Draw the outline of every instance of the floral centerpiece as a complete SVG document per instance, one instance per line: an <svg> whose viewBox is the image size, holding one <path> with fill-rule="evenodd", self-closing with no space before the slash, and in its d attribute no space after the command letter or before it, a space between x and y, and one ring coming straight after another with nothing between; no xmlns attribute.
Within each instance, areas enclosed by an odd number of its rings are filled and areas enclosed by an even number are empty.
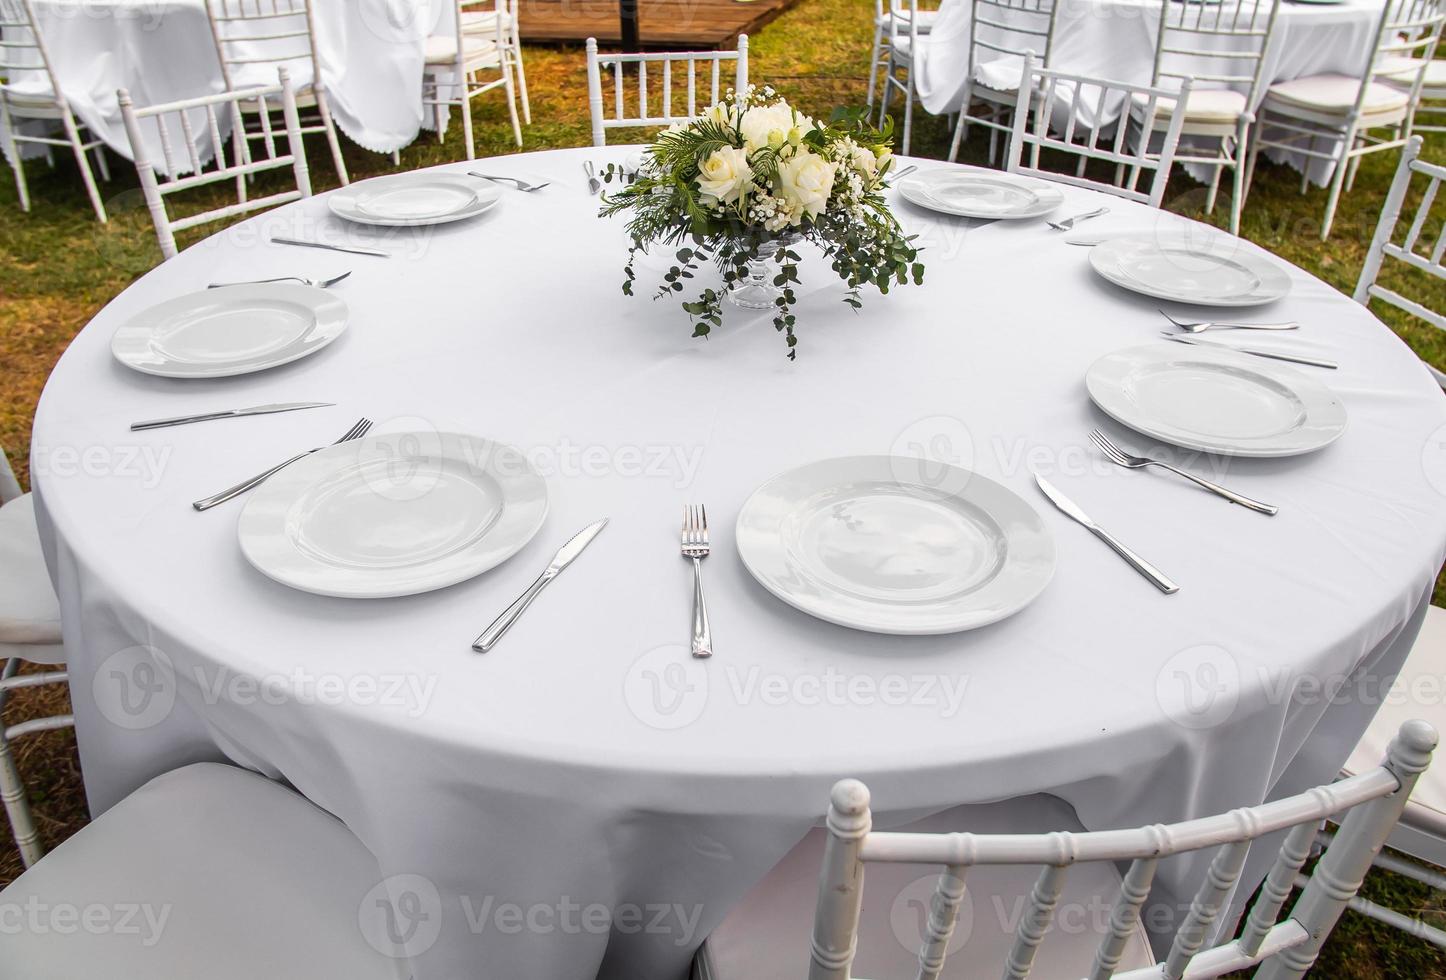
<svg viewBox="0 0 1446 980"><path fill-rule="evenodd" d="M924 272L911 238L905 235L881 194L891 165L891 121L881 131L868 124L865 110L837 110L825 125L797 111L771 89L751 87L740 95L732 94L697 117L670 127L648 147L637 178L604 197L603 216L629 212L628 231L631 241L622 291L633 296L635 258L653 247L673 248L676 262L666 273L654 299L680 295L703 263L714 262L722 274L724 290L706 288L681 306L691 317L696 337L706 337L721 321L724 296L745 309L773 309L773 325L785 336L790 360L796 356L794 303L802 241L820 247L847 288L843 301L857 310L862 288L871 284L886 294L892 284L921 283ZM621 168L610 166L603 176L610 181L623 178Z"/></svg>

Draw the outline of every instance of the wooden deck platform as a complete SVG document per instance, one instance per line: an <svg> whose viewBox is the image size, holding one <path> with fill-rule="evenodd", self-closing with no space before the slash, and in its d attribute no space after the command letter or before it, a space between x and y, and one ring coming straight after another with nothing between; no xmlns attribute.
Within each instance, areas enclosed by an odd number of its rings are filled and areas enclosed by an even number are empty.
<svg viewBox="0 0 1446 980"><path fill-rule="evenodd" d="M740 33L753 33L798 1L792 0L639 0L640 32L644 49L652 50L706 48L732 47ZM518 0L521 38L528 43L580 43L589 37L596 37L604 47L618 45L620 37L618 0Z"/></svg>

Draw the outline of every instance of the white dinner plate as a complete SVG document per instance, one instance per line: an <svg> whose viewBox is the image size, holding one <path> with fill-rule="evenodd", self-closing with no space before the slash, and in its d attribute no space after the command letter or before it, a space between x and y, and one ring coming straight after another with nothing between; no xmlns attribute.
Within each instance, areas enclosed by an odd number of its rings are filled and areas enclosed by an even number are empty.
<svg viewBox="0 0 1446 980"><path fill-rule="evenodd" d="M454 433L412 432L384 434L328 447L280 471L253 492L239 519L238 536L245 558L270 578L300 590L329 596L371 598L409 595L447 587L486 571L511 557L533 537L545 518L548 505L545 481L518 449L481 438Z"/></svg>
<svg viewBox="0 0 1446 980"><path fill-rule="evenodd" d="M745 566L762 585L784 602L825 621L872 632L907 635L954 633L994 623L1024 608L1044 589L1054 572L1055 550L1052 535L1033 507L1006 487L962 468L912 457L862 456L822 460L779 475L755 491L742 508L736 526L736 547Z"/></svg>
<svg viewBox="0 0 1446 980"><path fill-rule="evenodd" d="M230 286L183 295L144 310L121 325L112 337L112 353L122 364L144 373L175 378L217 378L257 372L296 360L327 346L347 328L348 307L335 293L306 285L276 283Z"/></svg>
<svg viewBox="0 0 1446 980"><path fill-rule="evenodd" d="M1090 263L1097 274L1123 288L1153 297L1202 306L1237 307L1260 305L1283 297L1290 292L1291 278L1282 266L1227 234L1188 238L1182 235L1135 234L1111 238L1089 250Z"/></svg>
<svg viewBox="0 0 1446 980"><path fill-rule="evenodd" d="M921 207L958 216L991 219L1022 219L1042 216L1055 210L1063 202L1063 194L1057 187L1045 181L1009 174L945 168L914 175L898 183L898 190L905 199Z"/></svg>
<svg viewBox="0 0 1446 980"><path fill-rule="evenodd" d="M1090 397L1102 411L1131 428L1176 446L1229 456L1254 457L1293 456L1319 450L1344 434L1347 422L1344 405L1327 386L1300 371L1242 353L1162 342L1118 351L1100 358L1087 370L1086 384Z"/></svg>
<svg viewBox="0 0 1446 980"><path fill-rule="evenodd" d="M502 191L497 186L476 178L451 174L421 171L373 178L333 192L328 198L330 209L335 215L357 223L386 226L416 226L447 223L473 217L487 211L501 199Z"/></svg>

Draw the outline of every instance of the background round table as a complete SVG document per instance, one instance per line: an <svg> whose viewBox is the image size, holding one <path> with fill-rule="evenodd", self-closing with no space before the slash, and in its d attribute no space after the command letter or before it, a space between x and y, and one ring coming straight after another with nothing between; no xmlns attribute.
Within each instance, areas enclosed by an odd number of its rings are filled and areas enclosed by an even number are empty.
<svg viewBox="0 0 1446 980"><path fill-rule="evenodd" d="M581 163L623 159L628 147L519 155L487 161L487 172L554 182L537 194L512 193L479 220L383 234L344 226L318 197L246 221L162 264L106 307L61 358L39 406L31 458L46 545L61 599L78 735L92 807L101 811L153 775L192 760L225 757L285 780L346 822L439 926L415 934L416 980L465 976L683 976L692 948L823 813L833 780L864 778L884 819L1047 791L1066 799L1090 829L1190 818L1328 781L1354 744L1414 637L1446 549L1446 400L1415 356L1366 310L1297 269L1291 296L1251 315L1303 321L1293 346L1340 360L1339 372L1314 371L1347 405L1350 430L1333 446L1303 458L1231 461L1173 451L1115 426L1089 405L1082 377L1103 353L1160 340L1157 306L1094 277L1087 253L1037 221L981 225L896 205L926 251L927 280L849 311L826 263L805 257L796 363L766 319L728 307L724 327L697 341L676 302L649 299L665 261L642 262L636 299L622 296L622 224L597 219ZM733 547L733 525L750 491L780 471L825 457L886 453L958 461L1012 488L1038 508L1057 539L1058 571L1044 594L1016 617L974 632L934 637L879 636L821 623L776 600L747 574ZM188 503L340 433L363 414L385 431L432 429L475 433L521 446L548 476L552 510L539 536L504 566L442 592L359 602L300 593L267 579L244 560L235 537L240 502L199 514ZM111 359L110 334L136 311L217 280L345 271L349 331L319 354L268 372L217 382L180 382L140 375ZM498 932L480 911L486 902L530 908L572 903L697 910L690 927ZM1110 468L1085 442L1095 425L1281 507L1274 519L1250 513L1167 477ZM603 515L612 523L490 654L474 654L469 642L537 575L567 536ZM688 657L691 572L677 551L682 504L707 504L714 550L704 569L717 655L701 662ZM1183 586L1166 598L1037 494L1030 471L1039 471ZM334 408L130 434L137 419L295 399L337 402ZM276 246L270 234L378 244L396 253L389 260ZM1158 226L1178 219L1113 199L1090 233ZM1162 872L1163 895L1187 896L1203 868L1185 864ZM1068 187L1060 215L1094 208L1104 196Z"/></svg>

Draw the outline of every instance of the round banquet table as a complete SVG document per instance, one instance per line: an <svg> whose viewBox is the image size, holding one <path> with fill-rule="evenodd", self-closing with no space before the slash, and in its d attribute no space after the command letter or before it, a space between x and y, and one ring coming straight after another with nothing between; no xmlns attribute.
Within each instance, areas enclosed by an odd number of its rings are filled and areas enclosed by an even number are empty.
<svg viewBox="0 0 1446 980"><path fill-rule="evenodd" d="M126 88L139 106L199 97L225 89L203 0L33 0L36 16L60 84L77 118L116 152L129 160L131 152L116 99L117 89ZM391 152L413 142L423 122L422 81L425 39L431 34L451 34L454 22L442 15L449 7L439 0L313 0L320 64L337 124L353 141L375 152ZM276 84L275 64L238 65L235 81L239 87ZM235 57L275 56L280 42L288 53L304 53L304 41L282 41L250 54L238 44L232 48ZM49 88L43 73L16 71L8 81L20 90ZM310 60L286 61L294 86L312 84ZM292 26L271 21L267 31L293 30ZM207 160L211 149L203 138L200 148Z"/></svg>
<svg viewBox="0 0 1446 980"><path fill-rule="evenodd" d="M414 977L684 977L691 949L824 812L830 784L848 774L868 782L884 823L956 805L1053 792L1094 830L1201 816L1330 780L1358 737L1415 636L1446 548L1446 400L1414 354L1366 310L1298 269L1289 297L1252 315L1303 321L1293 346L1340 360L1339 372L1316 372L1345 402L1350 426L1342 439L1312 456L1239 461L1181 453L1113 425L1088 403L1084 371L1105 352L1160 341L1158 306L1095 278L1087 254L1038 222L980 224L897 206L926 251L927 280L848 310L825 262L805 256L796 363L766 319L732 308L709 340L695 340L676 302L649 299L658 264L640 267L639 297L622 296L622 225L597 219L581 163L623 159L627 147L531 153L486 161L488 172L553 182L469 222L382 234L344 225L315 197L237 224L155 269L110 303L68 348L45 389L35 422L32 463L47 553L61 599L79 742L92 809L103 810L153 775L193 760L224 758L286 780L344 821L374 853L391 886L423 899ZM1012 488L1038 509L1057 540L1058 570L1042 596L1015 617L973 632L924 638L877 635L826 624L779 602L748 575L733 547L733 526L749 493L776 473L822 457L890 453L959 462ZM253 570L237 547L238 503L197 514L189 502L338 434L364 414L382 431L447 430L480 434L521 447L547 476L552 508L540 533L510 562L453 588L407 598L351 601L296 592ZM110 334L138 310L216 280L338 273L351 327L330 348L281 368L224 381L174 381L137 374L112 360ZM1168 478L1113 469L1085 447L1095 425L1281 507L1274 519L1250 513ZM688 927L497 930L485 910L509 903L525 909L577 905L693 909ZM688 501L708 505L714 550L704 569L717 653L705 662L688 656L691 572L678 553L679 514ZM469 643L527 585L571 533L605 515L612 523L488 655ZM1167 598L1037 494L1030 472L1038 471L1182 584ZM295 399L336 402L336 407L131 434L133 420ZM390 259L277 247L271 234L383 245ZM1163 214L1113 199L1091 233L1168 224ZM1162 871L1163 893L1187 902L1202 865ZM1066 187L1061 215L1097 207L1104 195Z"/></svg>
<svg viewBox="0 0 1446 980"><path fill-rule="evenodd" d="M1149 84L1153 74L1161 0L1059 0L1057 24L1049 66L1061 71L1138 84ZM1263 59L1262 77L1267 85L1324 73L1340 73L1358 76L1369 66L1375 33L1384 7L1383 0L1345 0L1332 4L1284 1ZM966 0L944 0L930 34L919 39L920 65L915 81L922 105L934 115L959 111L968 75L972 4ZM1016 88L1023 61L1015 56L984 52L985 78L1008 79ZM1328 162L1270 150L1271 157L1300 169L1309 164L1309 177L1318 184L1328 183L1332 169ZM1239 63L1200 56L1194 70L1203 75L1239 75ZM1019 35L1000 34L992 40L1013 47L1020 43ZM1109 123L1121 106L1106 106ZM1208 176L1210 170L1196 167L1194 172ZM1265 96L1263 86L1252 112ZM1177 70L1181 63L1177 58L1170 63Z"/></svg>

